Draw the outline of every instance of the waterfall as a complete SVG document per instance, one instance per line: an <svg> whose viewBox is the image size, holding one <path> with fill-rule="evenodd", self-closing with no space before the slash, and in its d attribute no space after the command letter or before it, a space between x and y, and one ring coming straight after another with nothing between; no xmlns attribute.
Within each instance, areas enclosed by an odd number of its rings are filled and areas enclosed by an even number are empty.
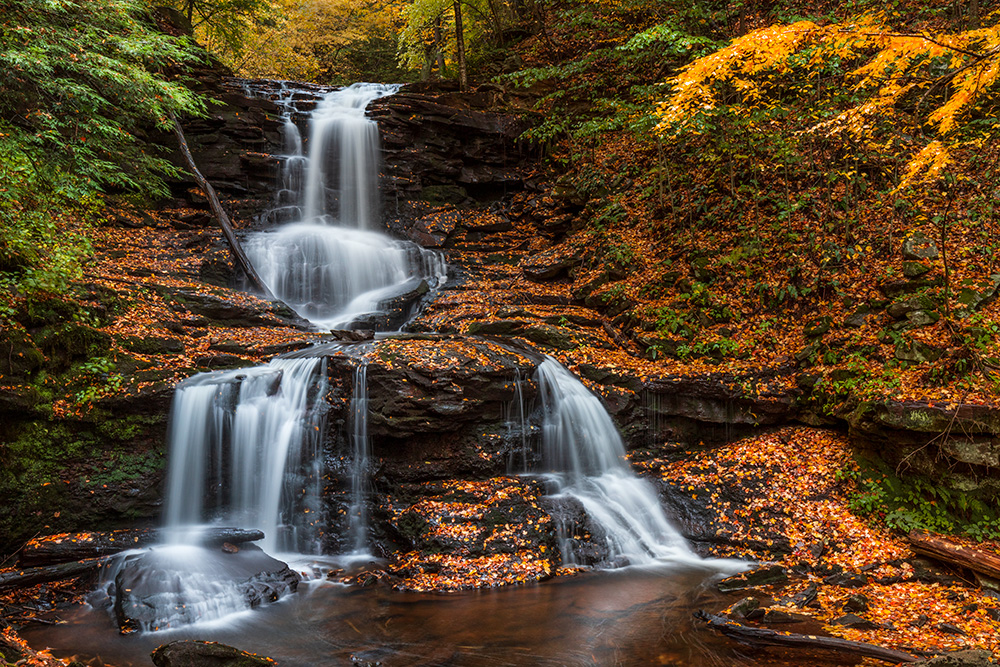
<svg viewBox="0 0 1000 667"><path fill-rule="evenodd" d="M370 447L368 436L368 409L367 364L361 360L355 370L350 410L352 429L351 440L353 456L350 469L351 477L351 504L349 510L349 539L356 555L366 552L368 545L368 527L367 504L370 493L369 467Z"/></svg>
<svg viewBox="0 0 1000 667"><path fill-rule="evenodd" d="M544 464L555 487L554 495L572 498L581 504L592 522L599 526L612 563L645 564L664 561L697 564L702 562L688 547L683 538L670 524L650 483L636 476L627 463L623 441L617 429L598 398L564 367L549 356L537 368L537 379L543 409L542 448ZM571 545L563 544L564 561L573 563Z"/></svg>
<svg viewBox="0 0 1000 667"><path fill-rule="evenodd" d="M365 108L374 99L397 92L397 85L360 83L326 94L312 113L307 144L308 155L303 157L301 135L291 118L293 107L289 98L282 103L285 108L285 151L282 182L277 204L283 219L290 210L299 220L271 231L251 234L243 241L246 253L269 290L304 318L323 329L364 328L391 328L400 321L372 325L364 316L382 311L397 302L413 302L423 280L432 290L444 282L447 272L442 256L411 243L394 240L372 229L380 222L378 184L380 145L377 124L365 116Z"/></svg>
<svg viewBox="0 0 1000 667"><path fill-rule="evenodd" d="M342 226L370 229L378 219L378 164L380 143L377 125L365 117L365 109L372 100L395 93L399 85L357 83L327 94L313 113L309 142L310 158L306 179L303 204L304 221L335 220Z"/></svg>
<svg viewBox="0 0 1000 667"><path fill-rule="evenodd" d="M210 519L232 526L263 529L266 538L261 546L269 551L319 552L319 536L321 527L320 490L322 475L322 442L325 412L326 374L325 358L277 359L262 367L199 374L180 384L175 392L170 421L165 525L173 543L181 544L191 542L191 531Z"/></svg>

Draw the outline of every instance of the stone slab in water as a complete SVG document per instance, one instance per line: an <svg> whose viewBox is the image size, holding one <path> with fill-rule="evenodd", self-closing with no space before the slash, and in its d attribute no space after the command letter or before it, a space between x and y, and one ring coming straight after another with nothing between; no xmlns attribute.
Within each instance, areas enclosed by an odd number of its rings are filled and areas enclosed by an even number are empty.
<svg viewBox="0 0 1000 667"><path fill-rule="evenodd" d="M214 642L186 640L173 642L162 645L152 652L151 657L155 667L269 667L276 663L272 659L243 651L234 647Z"/></svg>
<svg viewBox="0 0 1000 667"><path fill-rule="evenodd" d="M115 614L121 633L126 634L140 630L162 630L214 619L272 602L297 589L299 578L286 564L271 557L254 545L244 545L234 553L199 547L160 547L127 559L115 579Z"/></svg>

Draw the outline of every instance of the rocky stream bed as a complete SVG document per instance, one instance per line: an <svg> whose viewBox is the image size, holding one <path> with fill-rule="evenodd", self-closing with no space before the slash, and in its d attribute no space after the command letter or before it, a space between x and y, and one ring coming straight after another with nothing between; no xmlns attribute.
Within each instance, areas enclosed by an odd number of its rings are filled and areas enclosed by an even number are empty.
<svg viewBox="0 0 1000 667"><path fill-rule="evenodd" d="M527 122L518 99L486 85L468 96L414 85L374 103L368 114L380 122L384 146L383 203L387 230L446 255L450 280L440 290L413 295L418 311L402 333L372 344L366 331L318 333L286 307L241 292L204 200L188 181L173 183L175 199L156 211L117 210L94 234L95 256L83 279L90 296L74 320L56 307L37 308L24 331L3 332L0 398L0 491L7 510L0 519L0 551L11 568L24 542L42 535L155 527L162 511L168 411L175 383L200 371L249 366L308 345L338 343L355 351L328 355L323 546L328 553L345 551L351 394L359 355L367 364L368 428L372 451L370 508L375 564L330 574L347 585L343 604L364 619L379 615L350 596L372 595L384 604L445 605L450 598L412 596L448 592L471 605L465 613L490 613L456 591L530 584L545 591L576 591L590 580L604 596L620 589L636 596L643 585L580 570L604 557L582 507L552 501L540 476L519 475L534 454L524 445L538 427L536 367L545 354L558 359L600 397L623 434L633 469L654 482L668 513L699 554L767 564L760 577L679 588L679 639L743 664L805 665L792 649L733 650L690 617L695 608L783 631L827 634L927 656L968 647L988 652L930 664L984 664L1000 650L1000 603L995 582L915 555L904 538L859 519L849 508L857 452L928 471L946 468L951 485L978 493L997 489L999 407L918 400L831 405L814 400L809 372L792 359L722 371L703 361L679 365L649 358L645 333L615 325L615 314L580 288L586 254L565 240L585 204L551 184L535 156L516 140ZM206 70L200 76L205 88L222 90L223 106L185 128L201 169L225 197L244 232L271 224L260 213L275 196L280 108L266 96L246 96L247 83ZM46 642L45 629L79 607L93 580L84 578L4 592L0 654L6 663L52 665L55 659L27 648L14 632ZM455 648L441 640L439 654L411 656L394 644L390 653L339 646L334 655L357 664L496 664L496 650ZM645 647L631 654L593 651L592 664L710 664ZM200 646L197 660L172 656L189 646L160 649L154 664L264 664L252 656L205 657L224 648ZM557 530L568 530L581 544L578 567L564 564L557 546ZM628 613L656 614L667 598L650 595ZM559 655L527 655L518 664L558 664ZM91 639L79 651L86 664L102 664ZM807 664L855 664L854 657L828 659L811 653ZM108 358L111 366L80 369L82 360ZM656 624L642 621L641 632L656 633Z"/></svg>

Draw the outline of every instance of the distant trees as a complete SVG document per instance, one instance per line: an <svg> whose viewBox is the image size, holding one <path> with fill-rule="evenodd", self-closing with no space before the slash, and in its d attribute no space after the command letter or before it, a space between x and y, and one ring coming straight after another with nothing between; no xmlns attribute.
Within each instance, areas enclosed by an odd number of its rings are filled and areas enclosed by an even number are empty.
<svg viewBox="0 0 1000 667"><path fill-rule="evenodd" d="M232 57L242 52L248 34L258 26L272 22L275 5L271 0L146 0L152 6L163 5L175 8L181 12L191 24L199 38L210 51Z"/></svg>
<svg viewBox="0 0 1000 667"><path fill-rule="evenodd" d="M521 13L527 8L527 3L511 3L498 0L414 0L401 11L405 22L399 37L399 60L403 67L421 73L421 78L455 76L464 90L468 85L468 70L472 61L485 61L489 54L497 57L499 48L505 43L505 32L522 18ZM453 71L448 68L449 59L453 64Z"/></svg>
<svg viewBox="0 0 1000 667"><path fill-rule="evenodd" d="M360 80L396 81L407 75L397 64L397 37L402 27L403 0L274 0L270 20L261 22L246 34L244 46L239 53L224 55L224 59L239 72L246 76L317 81L322 83L345 84Z"/></svg>

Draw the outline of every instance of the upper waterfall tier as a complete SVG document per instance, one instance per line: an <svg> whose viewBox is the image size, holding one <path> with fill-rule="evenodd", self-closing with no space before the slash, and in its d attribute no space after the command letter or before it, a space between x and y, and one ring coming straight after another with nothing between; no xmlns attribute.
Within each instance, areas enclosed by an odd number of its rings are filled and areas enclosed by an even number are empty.
<svg viewBox="0 0 1000 667"><path fill-rule="evenodd" d="M340 226L370 229L378 222L378 166L380 146L378 126L364 115L366 107L372 100L397 92L399 85L356 83L346 88L326 94L313 113L309 138L309 155L302 195L302 220L334 222Z"/></svg>
<svg viewBox="0 0 1000 667"><path fill-rule="evenodd" d="M407 242L396 241L374 230L379 221L379 182L380 149L378 125L364 115L371 100L397 92L399 85L360 83L325 94L313 111L305 143L293 118L295 90L288 89L284 103L286 151L276 218L292 221L274 231L249 235L244 243L248 256L269 289L304 318L325 329L360 328L392 329L401 325L409 316L409 305L429 288L440 286L447 274L441 257ZM371 317L394 310L390 317Z"/></svg>

